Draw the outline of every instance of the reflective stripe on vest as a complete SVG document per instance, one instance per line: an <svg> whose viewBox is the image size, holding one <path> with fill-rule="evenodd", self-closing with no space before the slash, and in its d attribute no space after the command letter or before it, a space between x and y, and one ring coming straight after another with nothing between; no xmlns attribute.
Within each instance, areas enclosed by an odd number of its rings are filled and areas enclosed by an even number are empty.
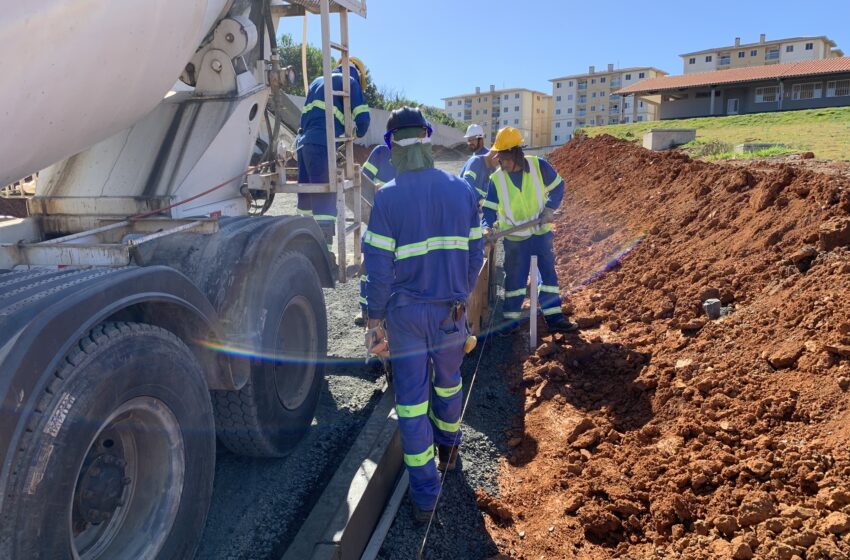
<svg viewBox="0 0 850 560"><path fill-rule="evenodd" d="M508 173L500 169L493 173L491 177L499 195L498 211L499 221L503 229L509 229L523 223L537 219L544 208L548 198L544 187L542 173L540 169L539 159L535 156L525 156L531 170L522 174L522 189L517 188L513 183ZM551 224L520 230L506 237L510 240L521 240L526 239L535 234L539 235L551 231Z"/></svg>

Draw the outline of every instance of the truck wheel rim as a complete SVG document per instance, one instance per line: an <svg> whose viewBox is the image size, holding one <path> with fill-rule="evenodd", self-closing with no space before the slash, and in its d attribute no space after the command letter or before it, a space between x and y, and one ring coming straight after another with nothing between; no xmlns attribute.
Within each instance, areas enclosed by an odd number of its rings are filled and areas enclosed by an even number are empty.
<svg viewBox="0 0 850 560"><path fill-rule="evenodd" d="M117 558L154 558L158 554L176 519L181 499L186 466L184 443L178 420L164 402L152 397L137 397L121 405L103 424L91 444L77 475L73 498L69 513L69 526L73 556L82 560Z"/></svg>
<svg viewBox="0 0 850 560"><path fill-rule="evenodd" d="M316 363L318 356L318 335L316 318L309 300L303 296L296 296L289 301L281 317L278 329L279 358L274 365L275 386L280 403L288 410L296 410L303 404L309 395L316 371Z"/></svg>

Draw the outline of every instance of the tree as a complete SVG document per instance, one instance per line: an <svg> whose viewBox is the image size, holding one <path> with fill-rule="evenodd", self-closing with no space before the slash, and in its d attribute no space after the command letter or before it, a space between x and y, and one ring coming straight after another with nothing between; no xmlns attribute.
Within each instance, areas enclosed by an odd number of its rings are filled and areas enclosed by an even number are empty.
<svg viewBox="0 0 850 560"><path fill-rule="evenodd" d="M405 97L403 92L385 86L377 87L367 68L366 83L363 93L366 104L370 107L390 111L405 106L418 107L431 122L438 122L463 130L465 125L456 121L439 109L423 105L416 101ZM295 42L291 34L284 34L279 40L279 54L281 67L292 66L295 71L296 77L295 83L287 85L284 91L290 95L306 96L303 85L301 57L301 44ZM308 82L322 75L322 49L307 44L307 60ZM333 60L331 64L336 65L337 61Z"/></svg>

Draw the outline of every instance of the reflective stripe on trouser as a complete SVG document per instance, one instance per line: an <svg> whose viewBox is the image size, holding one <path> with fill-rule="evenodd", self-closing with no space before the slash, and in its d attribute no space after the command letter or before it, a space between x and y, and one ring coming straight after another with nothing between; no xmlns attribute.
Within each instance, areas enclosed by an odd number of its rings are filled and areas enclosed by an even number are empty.
<svg viewBox="0 0 850 560"><path fill-rule="evenodd" d="M459 422L462 406L462 398L460 366L463 359L463 346L467 336L465 316L455 323L449 317L449 305L418 303L387 310L387 320L393 376L393 389L395 393L405 464L409 472L411 495L417 506L424 510L434 509L439 488L439 478L433 456L433 444L451 445L460 442ZM430 406L423 408L421 404L430 402Z"/></svg>
<svg viewBox="0 0 850 560"><path fill-rule="evenodd" d="M298 147L297 152L299 175L299 183L327 183L329 180L327 156L327 147L323 145L311 144L305 144ZM297 206L299 214L311 216L321 224L326 224L330 231L334 226L337 212L336 205L336 195L331 193L315 194L299 193Z"/></svg>
<svg viewBox="0 0 850 560"><path fill-rule="evenodd" d="M558 281L555 267L552 243L553 239L552 232L541 235L534 235L523 241L504 240L505 259L504 263L505 277L505 299L503 307L503 316L507 319L514 320L518 319L525 296L529 273L531 256L535 254L538 258L538 268L542 282L538 288L540 312L544 315L547 321L558 321L562 317L560 297L558 291Z"/></svg>

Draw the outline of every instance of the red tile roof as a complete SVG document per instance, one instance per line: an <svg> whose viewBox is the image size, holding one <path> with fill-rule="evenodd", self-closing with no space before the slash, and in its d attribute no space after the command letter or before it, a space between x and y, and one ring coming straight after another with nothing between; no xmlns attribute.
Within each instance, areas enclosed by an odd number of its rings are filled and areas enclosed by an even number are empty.
<svg viewBox="0 0 850 560"><path fill-rule="evenodd" d="M647 79L621 89L617 93L625 95L719 85L776 79L850 72L850 57L823 59L794 63L729 69Z"/></svg>

